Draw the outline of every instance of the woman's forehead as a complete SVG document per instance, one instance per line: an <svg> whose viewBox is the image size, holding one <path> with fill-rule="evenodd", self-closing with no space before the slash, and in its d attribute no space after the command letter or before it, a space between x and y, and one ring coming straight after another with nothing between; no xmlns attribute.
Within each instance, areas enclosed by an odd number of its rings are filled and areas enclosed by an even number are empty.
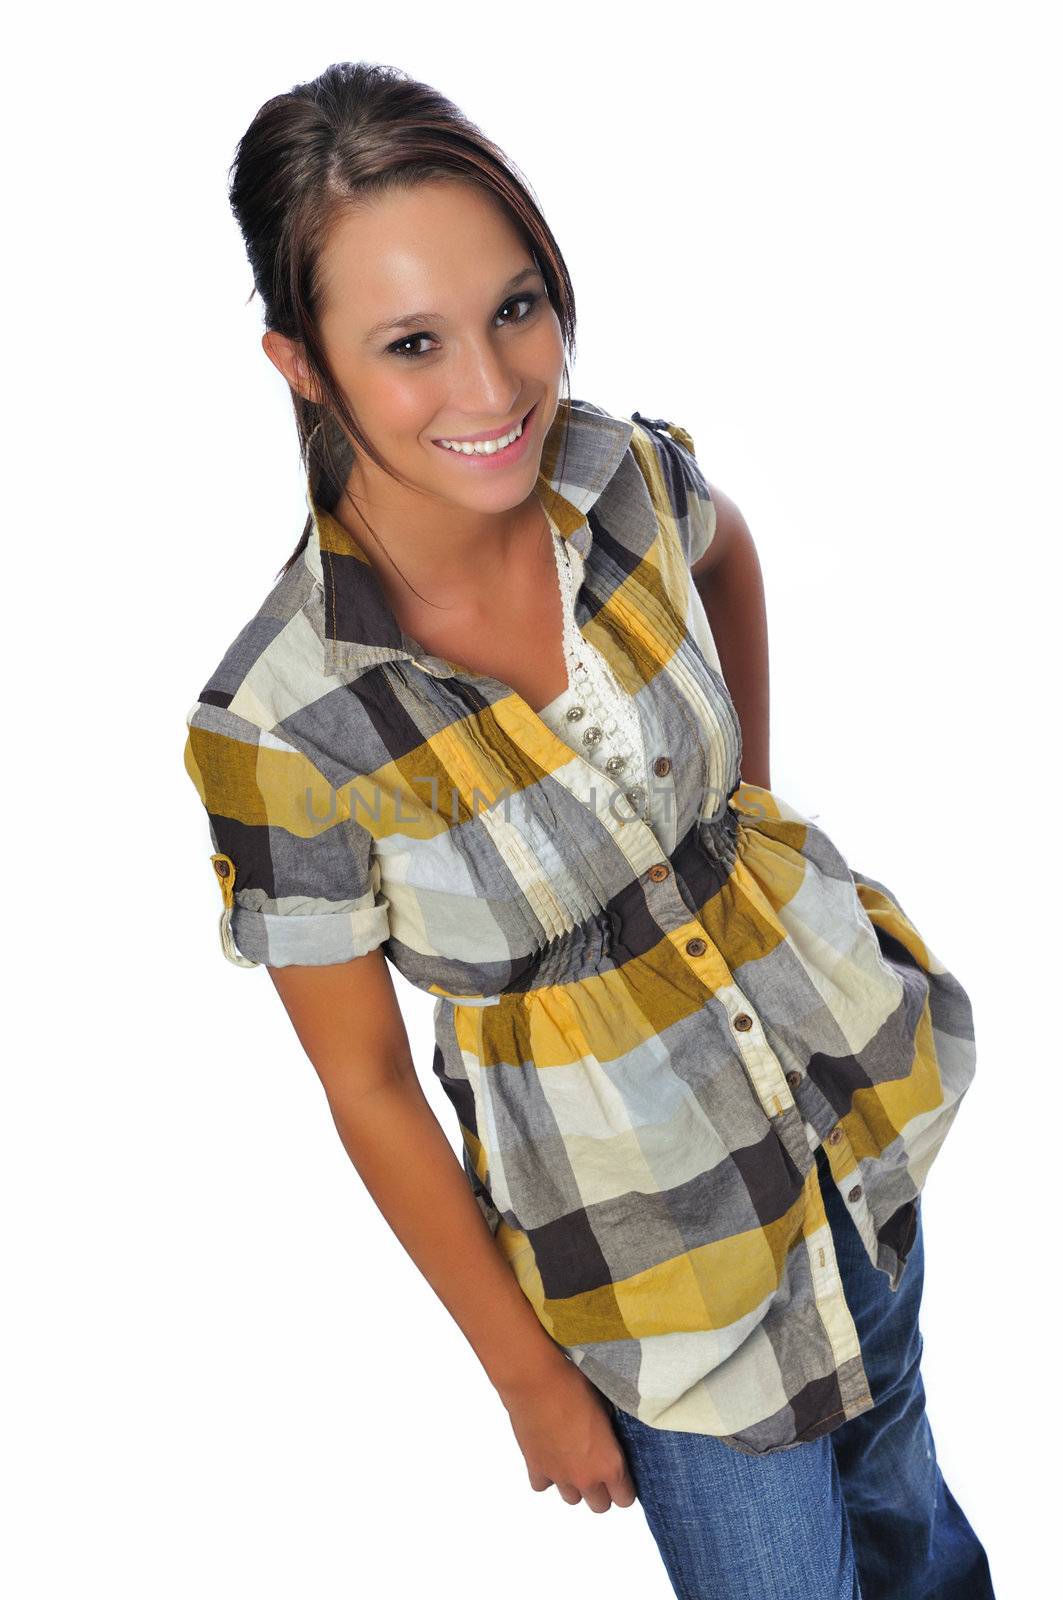
<svg viewBox="0 0 1063 1600"><path fill-rule="evenodd" d="M518 272L535 267L532 256L520 233L498 205L468 184L424 183L407 192L394 192L343 210L332 225L319 261L318 280L325 301L333 308L359 314L369 332L386 319L458 316L465 307L478 313Z"/></svg>

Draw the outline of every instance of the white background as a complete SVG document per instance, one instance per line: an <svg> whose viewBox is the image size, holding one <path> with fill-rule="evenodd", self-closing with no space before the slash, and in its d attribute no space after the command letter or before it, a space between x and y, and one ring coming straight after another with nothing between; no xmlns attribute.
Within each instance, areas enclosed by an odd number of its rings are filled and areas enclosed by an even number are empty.
<svg viewBox="0 0 1063 1600"><path fill-rule="evenodd" d="M708 476L744 510L764 567L771 643L772 787L829 831L853 865L889 886L975 1003L980 1070L925 1190L924 1375L940 1464L989 1551L1000 1600L1046 1593L1057 1563L1058 1325L1048 1314L1058 1277L1059 1120L1057 690L1060 393L1059 68L1046 5L784 5L441 7L260 4L40 9L9 62L3 111L8 155L5 348L14 455L6 474L7 912L3 1455L7 1592L14 1596L342 1598L357 1594L666 1597L671 1590L638 1506L600 1516L532 1490L505 1412L464 1339L370 1202L336 1135L321 1088L265 975L224 961L205 818L181 763L185 710L299 538L305 508L288 394L260 349L260 310L226 197L226 168L260 102L342 58L394 62L446 92L515 158L533 185L573 272L580 320L572 392L626 416L634 409L686 425ZM397 979L424 1084L456 1148L457 1124L431 1073L431 1000Z"/></svg>

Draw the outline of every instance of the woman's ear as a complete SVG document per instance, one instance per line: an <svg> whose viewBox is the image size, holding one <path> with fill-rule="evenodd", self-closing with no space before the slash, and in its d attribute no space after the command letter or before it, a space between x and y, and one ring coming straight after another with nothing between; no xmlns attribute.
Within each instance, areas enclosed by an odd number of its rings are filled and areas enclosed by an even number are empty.
<svg viewBox="0 0 1063 1600"><path fill-rule="evenodd" d="M263 334L261 344L268 358L284 377L289 385L306 400L318 404L322 403L319 386L310 373L302 345L282 334L270 330Z"/></svg>

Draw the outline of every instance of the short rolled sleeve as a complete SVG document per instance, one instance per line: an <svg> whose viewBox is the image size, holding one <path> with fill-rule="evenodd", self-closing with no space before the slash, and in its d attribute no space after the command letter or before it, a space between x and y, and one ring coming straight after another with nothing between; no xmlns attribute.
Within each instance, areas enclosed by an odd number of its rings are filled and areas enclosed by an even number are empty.
<svg viewBox="0 0 1063 1600"><path fill-rule="evenodd" d="M656 449L677 531L688 567L699 561L709 548L716 530L716 509L707 480L696 457L693 440L689 432L677 424L658 419L647 419L636 411L631 417L648 435Z"/></svg>
<svg viewBox="0 0 1063 1600"><path fill-rule="evenodd" d="M240 966L326 965L348 961L371 951L389 938L389 903L381 890L379 866L371 833L351 813L350 794L334 786L307 755L283 739L218 706L198 701L188 713L184 763L206 810L212 844L211 865L223 899L219 926L225 958Z"/></svg>

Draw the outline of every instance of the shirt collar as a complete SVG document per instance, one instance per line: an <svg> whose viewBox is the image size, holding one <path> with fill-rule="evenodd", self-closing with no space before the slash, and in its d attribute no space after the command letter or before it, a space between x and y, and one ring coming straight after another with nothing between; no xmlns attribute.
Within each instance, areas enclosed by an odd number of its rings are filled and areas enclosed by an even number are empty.
<svg viewBox="0 0 1063 1600"><path fill-rule="evenodd" d="M322 587L326 674L336 675L388 661L406 659L435 676L448 676L461 664L427 653L400 627L374 569L363 550L331 512L339 496L335 485L312 467L305 484L305 496L312 524L302 558ZM561 401L545 440L535 492L553 525L585 561L593 540L587 515L620 465L634 431L633 423L613 416L586 401ZM310 462L316 461L311 441ZM569 435L564 439L566 415Z"/></svg>

